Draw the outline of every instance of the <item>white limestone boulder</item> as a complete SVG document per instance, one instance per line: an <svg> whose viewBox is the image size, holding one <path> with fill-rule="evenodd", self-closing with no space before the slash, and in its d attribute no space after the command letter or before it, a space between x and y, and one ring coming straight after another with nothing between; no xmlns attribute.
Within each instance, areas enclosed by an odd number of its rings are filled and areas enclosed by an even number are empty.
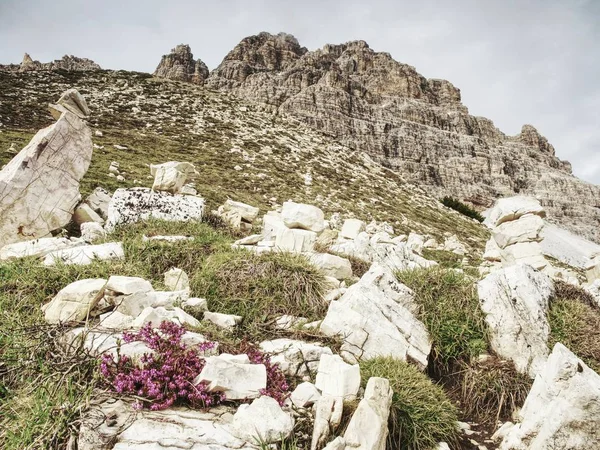
<svg viewBox="0 0 600 450"><path fill-rule="evenodd" d="M538 270L541 270L549 264L543 255L541 246L539 242L523 242L510 245L505 248L500 250L501 258L503 266L507 267L519 264L526 264L531 266Z"/></svg>
<svg viewBox="0 0 600 450"><path fill-rule="evenodd" d="M365 390L364 395L352 417L344 434L345 445L349 448L358 448L367 450L385 450L388 433L388 420L392 402L393 392L387 379L375 377L371 377L368 381Z"/></svg>
<svg viewBox="0 0 600 450"><path fill-rule="evenodd" d="M339 300L330 302L327 314L320 327L320 331L328 336L338 336L342 338L341 354L346 360L355 362L380 356L389 356L406 361L410 360L423 370L427 365L427 359L431 349L431 341L425 325L415 317L417 306L409 290L395 279L393 272L382 266L374 265L358 282L350 287Z"/></svg>
<svg viewBox="0 0 600 450"><path fill-rule="evenodd" d="M221 313L211 312L206 311L204 314L203 321L208 321L212 323L221 328L231 330L235 328L239 324L240 324L243 318L240 316Z"/></svg>
<svg viewBox="0 0 600 450"><path fill-rule="evenodd" d="M196 171L193 164L185 162L170 161L166 163L155 165L150 165L151 176L154 176L154 181L152 189L156 191L162 191L169 192L173 194L179 194L186 183L190 175L193 175Z"/></svg>
<svg viewBox="0 0 600 450"><path fill-rule="evenodd" d="M81 119L69 112L64 112L56 123L37 132L28 145L17 154L0 172L0 248L12 243L49 236L50 232L66 226L70 221L75 208L80 200L79 183L87 171L91 161L92 151L91 131Z"/></svg>
<svg viewBox="0 0 600 450"><path fill-rule="evenodd" d="M119 295L113 300L117 311L135 317L139 316L145 308L151 307L154 308L162 307L168 310L173 310L177 304L184 304L189 298L189 291L139 291L128 295Z"/></svg>
<svg viewBox="0 0 600 450"><path fill-rule="evenodd" d="M106 220L108 216L108 208L112 197L109 192L104 189L100 187L96 187L92 193L85 199L85 203L86 203L101 217Z"/></svg>
<svg viewBox="0 0 600 450"><path fill-rule="evenodd" d="M509 428L500 445L498 450L522 450L549 449L589 450L600 448L600 376L586 365L583 361L561 344L557 342L545 365L538 374L519 414L519 423Z"/></svg>
<svg viewBox="0 0 600 450"><path fill-rule="evenodd" d="M59 263L68 265L72 264L79 265L86 265L90 264L95 260L125 259L122 243L118 242L111 242L97 245L86 245L54 251L46 254L42 264L49 266Z"/></svg>
<svg viewBox="0 0 600 450"><path fill-rule="evenodd" d="M547 275L536 271L529 265L517 265L499 270L489 275L478 283L479 300L491 333L490 340L491 347L500 357L513 361L517 370L533 378L542 369L548 354L547 342L550 330L547 315L550 299L554 292L553 283Z"/></svg>
<svg viewBox="0 0 600 450"><path fill-rule="evenodd" d="M259 344L262 351L271 355L271 361L278 364L281 370L287 375L291 377L309 377L314 375L317 371L322 355L333 355L331 349L319 343L310 343L298 340L283 338L272 340L264 341Z"/></svg>
<svg viewBox="0 0 600 450"><path fill-rule="evenodd" d="M132 324L132 328L141 328L146 324L151 323L153 327L158 327L162 322L167 321L178 323L180 325L195 328L200 326L200 322L192 316L188 314L178 307L174 307L173 309L167 309L163 307L145 307L142 311L135 319Z"/></svg>
<svg viewBox="0 0 600 450"><path fill-rule="evenodd" d="M347 259L339 256L326 253L312 253L307 255L309 260L313 264L326 276L332 277L338 280L343 280L353 277L351 262Z"/></svg>
<svg viewBox="0 0 600 450"><path fill-rule="evenodd" d="M294 425L294 420L290 413L285 412L272 397L262 396L251 403L250 405L246 404L240 406L234 415L232 423L229 429L233 435L247 442L270 444L278 442L290 436L293 431Z"/></svg>
<svg viewBox="0 0 600 450"><path fill-rule="evenodd" d="M325 228L325 222L323 210L315 206L288 201L283 203L281 214L284 224L289 228L297 228L312 231L318 233L322 232Z"/></svg>
<svg viewBox="0 0 600 450"><path fill-rule="evenodd" d="M357 219L346 219L339 234L341 238L351 239L355 239L361 232L365 231L365 222L361 220Z"/></svg>
<svg viewBox="0 0 600 450"><path fill-rule="evenodd" d="M505 222L516 220L527 214L537 215L541 217L545 217L545 212L539 201L533 197L521 196L516 196L498 199L492 208L485 212L486 217L483 223L490 228L494 228Z"/></svg>
<svg viewBox="0 0 600 450"><path fill-rule="evenodd" d="M527 214L516 220L504 222L492 230L492 234L499 248L503 249L514 244L530 242L538 242L542 240L541 232L544 227L544 221L540 216L533 214Z"/></svg>
<svg viewBox="0 0 600 450"><path fill-rule="evenodd" d="M90 111L84 97L75 89L69 89L63 93L57 102L57 105L62 106L57 110L53 111L53 108L56 108L56 105L50 105L50 110L56 120L58 120L62 113L62 107L79 118L84 119L90 115ZM55 115L57 111L59 113Z"/></svg>
<svg viewBox="0 0 600 450"><path fill-rule="evenodd" d="M186 272L181 269L177 268L171 268L170 270L164 273L164 283L167 288L172 291L181 291L190 289L189 282L189 278Z"/></svg>
<svg viewBox="0 0 600 450"><path fill-rule="evenodd" d="M46 322L52 324L82 321L87 318L90 312L96 305L103 296L107 280L103 279L84 279L73 282L64 288L47 304L42 307Z"/></svg>
<svg viewBox="0 0 600 450"><path fill-rule="evenodd" d="M343 398L344 401L356 399L360 385L361 379L360 368L358 364L348 364L338 355L323 354L319 362L315 385L324 395Z"/></svg>
<svg viewBox="0 0 600 450"><path fill-rule="evenodd" d="M585 290L590 294L591 294L599 308L600 308L600 279L597 279L592 283L584 287Z"/></svg>
<svg viewBox="0 0 600 450"><path fill-rule="evenodd" d="M260 397L262 389L266 389L267 381L267 376L266 367L262 364L249 364L247 358L241 362L226 355L217 356L206 358L206 363L200 374L194 379L194 384L204 383L208 385L208 390L212 392L223 392L228 400L239 400Z"/></svg>
<svg viewBox="0 0 600 450"><path fill-rule="evenodd" d="M228 213L233 211L239 215L241 219L249 223L253 223L257 219L259 212L259 208L240 202L235 201L228 199L219 209L220 214Z"/></svg>
<svg viewBox="0 0 600 450"><path fill-rule="evenodd" d="M485 250L483 256L483 260L491 262L502 262L502 257L501 250L496 241L492 236L486 243Z"/></svg>
<svg viewBox="0 0 600 450"><path fill-rule="evenodd" d="M274 241L279 230L287 228L283 221L281 213L274 211L269 211L263 216L262 221L262 241Z"/></svg>
<svg viewBox="0 0 600 450"><path fill-rule="evenodd" d="M342 418L344 402L342 397L327 395L322 395L314 406L315 416L310 449L317 450L322 448L327 442L331 434L331 431L335 429L340 425Z"/></svg>
<svg viewBox="0 0 600 450"><path fill-rule="evenodd" d="M73 239L55 237L43 238L9 244L0 249L0 260L5 260L28 257L42 257L51 252L80 246L86 244L82 241Z"/></svg>
<svg viewBox="0 0 600 450"><path fill-rule="evenodd" d="M84 450L176 450L186 449L193 450L205 449L216 450L251 450L255 441L246 442L234 436L229 432L226 418L231 416L234 409L223 406L216 407L209 410L174 407L159 411L141 410L134 409L131 404L123 400L112 399L100 404L95 403L91 404L88 411L84 412L79 433L77 437L77 450Z"/></svg>
<svg viewBox="0 0 600 450"><path fill-rule="evenodd" d="M85 222L80 225L81 237L85 242L90 243L103 238L107 236L107 234L103 227L99 223L93 222Z"/></svg>
<svg viewBox="0 0 600 450"><path fill-rule="evenodd" d="M110 232L117 226L152 219L157 219L169 221L201 221L204 208L204 200L200 197L170 194L166 192L158 192L145 188L122 188L115 191L108 208L108 218L104 229Z"/></svg>
<svg viewBox="0 0 600 450"><path fill-rule="evenodd" d="M287 251L296 253L309 252L313 251L317 236L316 232L300 229L278 228L275 240L275 248L276 248L282 251Z"/></svg>
<svg viewBox="0 0 600 450"><path fill-rule="evenodd" d="M299 408L305 408L310 406L316 403L320 398L321 394L314 384L309 382L302 382L296 387L290 396L290 399L293 405Z"/></svg>
<svg viewBox="0 0 600 450"><path fill-rule="evenodd" d="M108 278L106 289L116 294L128 295L140 292L144 293L149 292L154 290L152 286L151 282L140 277L118 276L114 275Z"/></svg>

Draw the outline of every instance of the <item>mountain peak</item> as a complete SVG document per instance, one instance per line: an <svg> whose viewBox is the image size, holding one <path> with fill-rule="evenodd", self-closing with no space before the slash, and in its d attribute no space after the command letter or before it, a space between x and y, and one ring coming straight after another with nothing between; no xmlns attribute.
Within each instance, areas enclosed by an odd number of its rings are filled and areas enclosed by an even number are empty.
<svg viewBox="0 0 600 450"><path fill-rule="evenodd" d="M209 73L208 69L204 62L199 59L195 61L190 46L186 44L179 44L168 54L163 56L153 75L157 77L178 81L190 82L196 84L203 84Z"/></svg>

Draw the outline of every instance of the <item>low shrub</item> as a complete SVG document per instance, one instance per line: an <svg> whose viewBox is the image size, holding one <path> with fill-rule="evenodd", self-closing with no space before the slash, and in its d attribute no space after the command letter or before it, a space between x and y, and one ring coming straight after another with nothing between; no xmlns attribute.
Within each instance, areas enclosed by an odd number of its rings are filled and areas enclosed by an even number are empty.
<svg viewBox="0 0 600 450"><path fill-rule="evenodd" d="M161 323L158 330L152 328L149 323L136 333L123 333L124 343L139 341L147 345L153 352L144 354L138 364L127 356L118 354L115 359L112 354L107 353L103 354L100 369L106 380L117 393L134 395L138 398L143 398L136 403L137 408L148 407L153 410L161 410L169 407L179 400L186 402L195 407L209 407L219 403L225 399L223 393L209 393L205 382L194 386L193 381L205 365L205 360L199 353L214 348L215 343L211 342L202 343L196 348L189 348L180 340L185 332L183 327L172 322L165 321Z"/></svg>
<svg viewBox="0 0 600 450"><path fill-rule="evenodd" d="M456 408L446 395L441 387L433 383L428 377L413 366L397 359L381 357L364 361L360 363L362 379L364 386L370 377L380 377L387 378L394 393L389 422L389 434L387 444L387 450L427 450L435 448L441 440L451 444L455 441L457 436L456 421L458 420Z"/></svg>
<svg viewBox="0 0 600 450"><path fill-rule="evenodd" d="M193 381L200 373L205 365L204 352L215 347L215 343L208 341L192 348L186 346L181 339L186 330L183 326L167 321L161 323L158 329L153 329L151 324L147 324L137 333L123 333L124 343L139 341L147 345L152 351L143 355L138 363L126 356L118 354L116 358L110 354L104 354L100 366L101 373L113 390L120 394L134 395L139 399L135 406L140 409L146 407L152 410L160 410L165 409L177 403L183 403L196 408L205 408L214 406L227 399L222 392L209 392L207 383L201 383L194 385ZM253 364L265 364L267 371L267 386L259 394L274 397L282 406L289 395L289 386L278 364L271 362L270 356L251 346L247 346L244 351Z"/></svg>
<svg viewBox="0 0 600 450"><path fill-rule="evenodd" d="M441 201L441 203L450 208L468 217L475 219L480 222L484 222L484 218L481 214L471 207L450 196L445 196Z"/></svg>
<svg viewBox="0 0 600 450"><path fill-rule="evenodd" d="M555 287L555 297L551 300L548 318L551 330L548 342L550 350L558 341L566 346L585 362L589 366L596 371L600 371L600 310L591 295L582 289L563 282L556 282Z"/></svg>
<svg viewBox="0 0 600 450"><path fill-rule="evenodd" d="M476 290L472 280L463 274L452 270L448 270L438 267L427 269L419 269L397 273L399 281L415 291L415 298L420 306L419 317L425 324L432 338L432 351L431 355L434 374L439 375L450 373L452 364L458 361L468 361L487 351L487 328L483 312L481 310Z"/></svg>

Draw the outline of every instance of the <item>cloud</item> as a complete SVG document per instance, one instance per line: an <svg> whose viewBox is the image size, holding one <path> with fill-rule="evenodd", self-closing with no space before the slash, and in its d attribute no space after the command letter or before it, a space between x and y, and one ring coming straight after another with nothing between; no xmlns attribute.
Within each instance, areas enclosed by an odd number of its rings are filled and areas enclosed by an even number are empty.
<svg viewBox="0 0 600 450"><path fill-rule="evenodd" d="M189 43L196 57L201 58L213 69L243 37L263 31L292 33L306 48L315 49L327 44L363 39L376 51L388 51L395 59L413 66L426 77L447 79L461 89L464 103L472 114L488 117L505 133L515 135L525 123L533 124L556 147L558 157L572 161L575 174L591 182L600 183L600 84L600 61L597 57L600 49L600 2L596 0L571 1L549 0L503 0L483 2L479 0L455 0L451 2L382 0L364 1L307 0L301 3L284 0L231 0L209 1L185 0L106 0L102 2L83 2L76 0L0 0L0 42L11 44L0 46L0 62L20 62L24 52L29 52L35 60L48 61L69 54L91 58L106 68L153 71L161 56L179 43Z"/></svg>

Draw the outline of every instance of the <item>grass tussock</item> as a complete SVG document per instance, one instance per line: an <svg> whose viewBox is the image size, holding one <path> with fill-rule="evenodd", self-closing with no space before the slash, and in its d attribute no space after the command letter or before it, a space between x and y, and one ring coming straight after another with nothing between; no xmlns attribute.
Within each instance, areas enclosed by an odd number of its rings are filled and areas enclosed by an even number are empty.
<svg viewBox="0 0 600 450"><path fill-rule="evenodd" d="M550 349L554 347L555 343L560 342L571 350L589 366L596 371L600 371L600 311L593 298L589 293L578 287L562 282L556 282L555 287L555 295L550 304L550 309L548 317L551 330L548 343Z"/></svg>
<svg viewBox="0 0 600 450"><path fill-rule="evenodd" d="M202 268L191 280L191 287L194 294L207 298L210 310L239 315L244 318L244 327L249 328L262 324L276 316L286 314L304 317L311 321L320 318L326 313L327 305L323 300L325 281L323 275L302 256L278 252L258 254L242 250L230 251L211 255Z"/></svg>
<svg viewBox="0 0 600 450"><path fill-rule="evenodd" d="M451 372L452 365L459 361L469 361L487 350L487 329L483 313L480 308L476 290L472 280L463 274L452 270L435 267L430 269L420 269L398 273L398 279L415 292L415 297L420 306L419 318L424 322L432 338L432 369L434 374L441 375Z"/></svg>
<svg viewBox="0 0 600 450"><path fill-rule="evenodd" d="M456 425L457 417L457 410L453 404L448 398L441 387L435 384L424 374L414 367L405 362L390 358L374 358L360 363L362 380L365 385L370 377L380 377L387 378L394 393L392 406L390 411L389 428L390 433L388 437L387 449L416 450L428 450L434 448L441 440L450 443L455 442L457 435Z"/></svg>
<svg viewBox="0 0 600 450"><path fill-rule="evenodd" d="M470 364L463 364L462 369L457 377L458 383L452 390L453 397L458 397L461 405L461 413L473 420L488 425L495 425L498 420L510 420L514 411L524 403L532 383L528 377L517 372L512 362L502 360L491 356L487 360Z"/></svg>
<svg viewBox="0 0 600 450"><path fill-rule="evenodd" d="M423 248L422 255L426 259L435 261L442 267L448 269L457 269L462 267L462 256L449 251L443 250L439 250Z"/></svg>

